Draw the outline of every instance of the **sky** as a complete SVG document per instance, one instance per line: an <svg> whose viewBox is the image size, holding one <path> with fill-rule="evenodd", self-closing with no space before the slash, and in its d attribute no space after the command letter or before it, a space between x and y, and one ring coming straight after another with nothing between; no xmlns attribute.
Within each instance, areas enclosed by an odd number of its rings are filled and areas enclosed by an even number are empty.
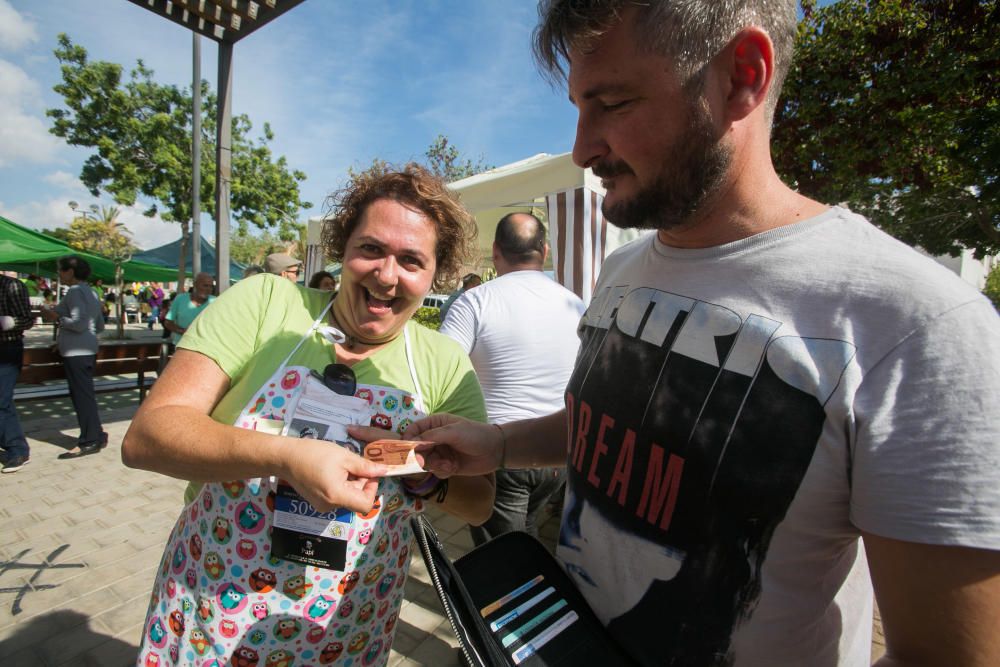
<svg viewBox="0 0 1000 667"><path fill-rule="evenodd" d="M300 186L302 198L314 207L295 216L301 221L322 211L325 197L344 183L348 167L367 167L375 157L394 162L423 159L426 148L441 133L466 157L499 166L541 153L558 154L571 150L576 118L563 88L552 88L537 72L530 53L531 32L536 22L536 0L309 0L235 44L233 64L233 113L249 115L257 138L267 121L273 130L272 152L309 176ZM71 147L47 131L52 124L44 110L62 107L62 98L52 90L61 79L54 51L61 31L87 50L89 59L119 63L129 72L141 58L158 83L190 88L192 76L191 31L126 0L0 0L0 215L31 229L66 227L75 215L67 203L115 205L109 196L94 197L77 179L91 149ZM143 201L120 214L138 247L149 249L178 239L180 226L142 216ZM214 41L201 38L201 75L216 90L217 48ZM201 228L207 239L214 239L214 221L204 216Z"/></svg>

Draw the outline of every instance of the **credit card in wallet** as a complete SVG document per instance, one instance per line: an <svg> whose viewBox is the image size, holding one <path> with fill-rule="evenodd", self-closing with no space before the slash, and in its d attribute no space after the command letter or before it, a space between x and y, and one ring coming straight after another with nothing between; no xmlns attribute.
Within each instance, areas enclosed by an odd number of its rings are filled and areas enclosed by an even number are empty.
<svg viewBox="0 0 1000 667"><path fill-rule="evenodd" d="M428 444L423 441L414 441L385 439L370 442L363 449L363 458L389 466L388 476L408 475L425 471L415 459L414 448L419 445Z"/></svg>

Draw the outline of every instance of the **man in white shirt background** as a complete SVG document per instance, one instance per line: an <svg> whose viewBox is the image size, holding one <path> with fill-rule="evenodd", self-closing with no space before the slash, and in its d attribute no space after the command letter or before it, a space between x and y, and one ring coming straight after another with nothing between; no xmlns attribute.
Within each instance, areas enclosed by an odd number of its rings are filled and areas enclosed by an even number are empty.
<svg viewBox="0 0 1000 667"><path fill-rule="evenodd" d="M564 401L563 392L573 368L579 344L576 330L585 307L580 298L544 274L543 268L549 249L545 239L545 228L537 218L527 213L512 213L501 219L497 227L492 255L498 277L462 294L450 307L439 331L456 340L468 353L482 385L490 422L496 424L549 414L560 409ZM505 532L521 530L537 536L537 516L548 501L563 488L564 468L498 470L496 497L493 514L484 525L470 528L474 542L478 545Z"/></svg>

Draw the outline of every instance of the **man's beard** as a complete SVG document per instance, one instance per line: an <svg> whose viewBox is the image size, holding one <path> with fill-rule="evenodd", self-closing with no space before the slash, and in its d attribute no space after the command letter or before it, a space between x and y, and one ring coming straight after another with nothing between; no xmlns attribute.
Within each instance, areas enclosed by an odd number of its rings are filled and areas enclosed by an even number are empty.
<svg viewBox="0 0 1000 667"><path fill-rule="evenodd" d="M660 173L655 182L643 188L629 199L609 205L606 199L601 210L606 219L621 228L668 230L683 225L691 219L708 197L718 190L731 162L731 149L715 139L714 132L708 112L693 102L689 107L688 130L674 143L662 163ZM611 163L601 163L593 167L594 174L603 178L635 173L625 162L618 161Z"/></svg>

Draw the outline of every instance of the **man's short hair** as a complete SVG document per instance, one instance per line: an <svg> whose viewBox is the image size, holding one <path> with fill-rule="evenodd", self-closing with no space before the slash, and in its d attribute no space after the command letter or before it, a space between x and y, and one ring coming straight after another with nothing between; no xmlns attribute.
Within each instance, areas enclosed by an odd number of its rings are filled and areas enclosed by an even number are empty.
<svg viewBox="0 0 1000 667"><path fill-rule="evenodd" d="M544 227L538 218L530 213L515 212L505 215L498 223L495 235L495 241L502 256L509 263L514 265L544 261L546 232ZM527 225L514 223L514 219L521 216L530 218L534 223Z"/></svg>
<svg viewBox="0 0 1000 667"><path fill-rule="evenodd" d="M284 253L272 253L267 256L265 260L264 267L265 271L269 273L279 275L283 272L293 267L301 266L303 262Z"/></svg>
<svg viewBox="0 0 1000 667"><path fill-rule="evenodd" d="M639 4L633 0L609 0L587 3L585 10L572 0L541 0L538 8L539 22L533 34L533 50L536 62L543 74L554 83L562 82L568 74L564 66L573 50L589 48L609 30L620 23L622 13L629 7L636 8L637 48L641 51L661 55L671 60L682 83L689 93L699 89L708 62L718 54L741 29L753 25L760 26L767 32L774 46L774 74L766 105L768 122L772 121L782 86L792 61L798 21L796 0L647 0Z"/></svg>

